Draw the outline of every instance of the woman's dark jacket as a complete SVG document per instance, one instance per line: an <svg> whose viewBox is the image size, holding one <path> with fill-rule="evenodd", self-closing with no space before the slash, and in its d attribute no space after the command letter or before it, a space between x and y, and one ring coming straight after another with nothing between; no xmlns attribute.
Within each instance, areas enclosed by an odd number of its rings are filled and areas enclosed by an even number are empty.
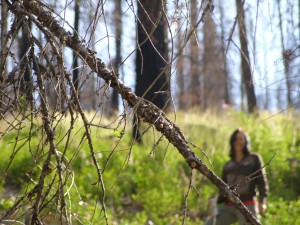
<svg viewBox="0 0 300 225"><path fill-rule="evenodd" d="M235 191L235 192L242 201L251 200L256 196L256 187L259 194L259 202L261 202L267 195L268 188L268 184L265 172L261 168L263 164L261 158L256 154L249 153L251 154L245 156L242 160L238 162L234 160L231 160L224 165L222 178L224 182L228 184L231 189ZM227 200L221 193L218 198L218 203L228 202Z"/></svg>

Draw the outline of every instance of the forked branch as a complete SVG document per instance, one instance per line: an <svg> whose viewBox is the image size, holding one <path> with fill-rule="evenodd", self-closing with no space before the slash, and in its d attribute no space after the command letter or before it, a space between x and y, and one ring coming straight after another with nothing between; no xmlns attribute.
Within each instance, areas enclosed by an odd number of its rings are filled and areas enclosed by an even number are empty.
<svg viewBox="0 0 300 225"><path fill-rule="evenodd" d="M66 46L75 51L80 58L100 77L121 95L123 99L127 102L130 107L134 108L140 119L152 125L168 139L178 150L185 159L191 168L197 170L205 176L215 185L220 189L224 196L228 198L251 224L260 224L257 220L231 189L200 160L190 148L179 128L159 109L151 103L135 95L130 88L124 85L113 72L108 69L100 59L96 57L95 52L85 46L84 42L76 33L72 34L66 31L52 15L50 11L37 1L31 0L33 1L26 0L28 1L23 1L23 5L15 1L10 6L10 10L17 15L26 14L36 19L31 21L40 24L60 40L61 44Z"/></svg>

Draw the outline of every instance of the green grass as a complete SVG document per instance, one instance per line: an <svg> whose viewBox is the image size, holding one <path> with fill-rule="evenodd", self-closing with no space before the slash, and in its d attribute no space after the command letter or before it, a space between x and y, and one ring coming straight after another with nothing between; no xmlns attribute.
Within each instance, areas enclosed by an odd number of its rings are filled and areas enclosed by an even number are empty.
<svg viewBox="0 0 300 225"><path fill-rule="evenodd" d="M207 199L219 191L203 176L195 171L191 171L182 157L175 148L164 139L160 140L161 135L151 128L143 137L143 144L131 145L130 124L126 127L124 136L120 139L122 132L122 127L117 127L117 121L113 125L115 129L107 129L90 126L94 152L100 167L105 169L103 175L106 191L106 200L107 212L110 224L143 224L149 219L155 224L181 224L184 198L187 191L191 174L193 187L190 191L187 203L188 207L186 224L202 224L203 220L207 214ZM300 122L291 115L279 115L272 117L267 113L259 118L249 117L242 113L227 111L220 115L209 113L203 114L195 112L191 113L178 112L176 116L176 122L188 140L200 148L191 147L198 157L206 163L216 174L220 175L223 165L228 159L229 144L228 140L233 130L242 126L250 135L252 151L261 154L265 162L272 160L270 164L266 169L270 184L270 195L268 199L268 211L262 219L263 224L297 224L296 218L299 212L300 179L299 175L300 169L299 165L291 165L291 159L300 159ZM98 179L96 169L93 163L89 146L85 134L83 124L78 120L70 130L70 118L66 117L59 123L54 122L56 132L55 141L60 155L64 155L64 161L69 164L63 171L68 181L65 188L68 207L72 211L74 224L86 224L91 223L98 224L104 219L99 202L102 192L100 185L95 185ZM7 184L21 187L24 194L35 185L41 172L41 167L46 157L49 146L44 133L40 127L42 123L40 119L36 119L33 127L29 120L24 120L21 126L4 134L0 141L0 156L2 160L0 167L0 175L6 174L5 178L0 181L2 185ZM56 172L56 164L54 156L46 183L50 183ZM0 212L8 209L13 204L14 198L0 202ZM112 122L104 119L95 118L93 122L99 125L106 125ZM55 212L54 208L44 209L45 215L48 211ZM7 124L1 121L1 127L6 128ZM7 170L11 157L15 158ZM149 127L145 124L144 129ZM3 185L0 190L4 191ZM174 115L169 116L174 119ZM69 136L65 135L69 131Z"/></svg>

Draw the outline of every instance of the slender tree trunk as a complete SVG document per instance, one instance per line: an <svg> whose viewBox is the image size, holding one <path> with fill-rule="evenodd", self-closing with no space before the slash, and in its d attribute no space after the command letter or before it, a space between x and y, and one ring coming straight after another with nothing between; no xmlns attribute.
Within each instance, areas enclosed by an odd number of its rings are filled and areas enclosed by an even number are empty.
<svg viewBox="0 0 300 225"><path fill-rule="evenodd" d="M73 72L73 84L77 93L79 99L79 73L78 64L78 60L77 56L75 52L73 52L73 66L72 64ZM79 28L80 10L80 0L75 0L74 13L74 32L76 32L78 33Z"/></svg>
<svg viewBox="0 0 300 225"><path fill-rule="evenodd" d="M283 32L282 21L282 16L280 8L280 0L277 0L277 6L279 18L279 24L280 32L281 44L282 52L284 67L285 77L287 92L287 100L288 106L290 106L292 105L291 94L291 85L289 79L289 58L287 52L285 48Z"/></svg>
<svg viewBox="0 0 300 225"><path fill-rule="evenodd" d="M265 84L265 97L264 108L265 110L269 110L269 99L270 101L269 94L269 87L268 89L269 81L268 76L265 76L265 80L264 78ZM264 74L267 74L268 71L267 64L268 66L267 61L267 52L268 52L266 47L267 37L265 33L264 32L263 41L263 47L264 45L263 50L264 54L263 55L264 61L263 65L264 63Z"/></svg>
<svg viewBox="0 0 300 225"><path fill-rule="evenodd" d="M298 0L298 30L299 34L298 45L300 45L300 0ZM298 74L300 74L300 67L298 67ZM298 82L298 87L300 87L300 79ZM300 108L300 106L298 103L298 108ZM298 59L299 61L300 64L300 58Z"/></svg>
<svg viewBox="0 0 300 225"><path fill-rule="evenodd" d="M27 107L28 103L31 105L33 97L32 88L32 78L31 63L28 57L29 54L30 56L30 43L28 39L27 40L25 32L30 32L31 30L31 22L28 20L24 20L22 26L22 35L20 40L19 38L19 46L20 50L19 54L19 58L24 60L23 64L24 63L28 64L26 65L26 69L23 75L23 77L21 77L21 91L24 98L22 99L21 100L22 107Z"/></svg>
<svg viewBox="0 0 300 225"><path fill-rule="evenodd" d="M221 38L222 42L221 46L223 62L224 62L223 67L223 73L225 77L224 82L224 103L229 104L231 104L229 89L230 80L228 71L227 60L225 45L225 33L224 14L224 9L223 9L221 1L219 1L220 20L221 22Z"/></svg>
<svg viewBox="0 0 300 225"><path fill-rule="evenodd" d="M238 16L239 38L240 40L241 50L242 78L243 76L242 81L244 82L244 86L246 90L247 101L248 109L250 113L253 113L257 111L257 105L254 87L252 75L251 70L249 52L248 50L247 33L245 25L245 14L242 2L242 0L236 0L236 4Z"/></svg>
<svg viewBox="0 0 300 225"><path fill-rule="evenodd" d="M205 109L219 110L222 106L225 101L226 88L227 84L227 76L224 72L224 55L223 51L222 44L219 44L218 38L216 35L216 26L211 13L208 12L204 21L203 34L204 51L203 56L203 78L202 82L204 87L203 90L205 94Z"/></svg>
<svg viewBox="0 0 300 225"><path fill-rule="evenodd" d="M178 101L178 107L180 110L184 110L186 109L185 90L185 85L184 68L184 64L182 54L181 48L182 38L182 32L180 26L181 22L180 21L180 16L177 22L178 22L179 26L178 24L177 42L177 47L178 53L180 50L180 54L177 58L177 66L176 64L177 72L176 74L178 91L177 97Z"/></svg>
<svg viewBox="0 0 300 225"><path fill-rule="evenodd" d="M245 86L244 77L242 74L241 79L240 87L241 97L241 103L240 108L241 106L241 111L245 112L246 110L245 95Z"/></svg>
<svg viewBox="0 0 300 225"><path fill-rule="evenodd" d="M8 10L7 5L5 1L2 1L1 4L1 35L0 52L1 50L0 59L0 84L6 79L7 75L7 62L5 57L4 50L6 48L7 34L7 20ZM5 101L5 96L2 94L0 94L0 113L2 110L2 106ZM1 84L1 88L4 88L6 91L6 87L2 87L2 85Z"/></svg>
<svg viewBox="0 0 300 225"><path fill-rule="evenodd" d="M2 53L4 49L6 44L7 34L7 18L8 12L7 5L5 1L2 1L1 4L1 52ZM2 57L5 57L1 54L0 57L0 67L1 65L0 72L0 81L4 81L7 74L7 63L5 58Z"/></svg>
<svg viewBox="0 0 300 225"><path fill-rule="evenodd" d="M91 34L91 38L90 38L92 45L91 47L94 52L96 52L96 47L95 49L96 43L95 36L95 32L92 31ZM95 94L92 96L92 100L91 102L93 111L94 110L98 109L97 108L97 102L98 98L97 98L96 94ZM97 89L96 91L96 84L97 80L94 75L92 78L93 82L93 84L91 88L92 88L93 92L96 93ZM93 12L93 6L89 6L91 7L90 9L89 18L89 22L90 24L93 20L94 15Z"/></svg>
<svg viewBox="0 0 300 225"><path fill-rule="evenodd" d="M136 57L136 89L135 87L136 94L155 104L159 108L163 109L167 106L169 94L169 74L167 69L166 71L167 61L167 46L165 29L166 25L166 17L163 8L165 4L164 0L155 0L151 1L145 0L139 0L138 4L137 38L138 42ZM134 124L133 132L133 136L136 140L140 140L139 129L139 122Z"/></svg>
<svg viewBox="0 0 300 225"><path fill-rule="evenodd" d="M119 76L119 72L118 67L120 64L122 59L121 56L121 45L122 25L122 5L121 0L115 0L115 31L116 35L115 39L116 49L116 56L114 62L114 67L115 75L118 76ZM112 108L117 111L118 111L119 101L118 94L116 90L113 90L112 97Z"/></svg>
<svg viewBox="0 0 300 225"><path fill-rule="evenodd" d="M197 18L197 13L198 9L197 2L196 0L191 0L190 3L190 25L193 29L193 33L191 37L190 38L190 73L189 71L190 76L189 93L190 93L188 97L189 99L189 107L195 107L200 108L200 106L202 110L206 110L203 107L203 102L201 102L201 97L200 78L200 74L199 69L200 71L199 62L199 54L198 37L196 28Z"/></svg>

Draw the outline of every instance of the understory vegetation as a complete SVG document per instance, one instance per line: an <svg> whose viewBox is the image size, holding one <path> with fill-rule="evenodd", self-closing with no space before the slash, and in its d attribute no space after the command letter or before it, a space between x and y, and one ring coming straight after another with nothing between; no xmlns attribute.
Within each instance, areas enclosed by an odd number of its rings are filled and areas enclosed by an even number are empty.
<svg viewBox="0 0 300 225"><path fill-rule="evenodd" d="M104 119L88 117L92 124L98 124L90 127L95 155L102 170L105 187L105 196L106 212L109 224L128 224L132 225L145 224L182 224L184 208L186 208L185 224L198 225L203 223L208 213L207 200L219 192L207 179L196 171L192 171L177 150L148 125L143 123L144 134L141 143L132 143L130 126L126 125L125 129L117 126L119 120L112 122ZM177 112L176 117L169 115L181 129L187 140L191 142L190 147L201 160L220 177L222 167L228 159L229 146L228 139L233 130L239 127L243 127L251 138L251 150L260 154L266 164L266 170L270 185L267 213L262 217L262 224L300 224L300 175L300 123L295 115L281 114L273 116L263 113L257 118L248 116L243 113L227 110L221 114L205 113L189 113ZM97 172L92 159L91 154L82 123L78 119L71 130L69 116L60 118L59 123L53 125L56 129L55 141L59 153L64 155L63 167L65 183L64 193L73 224L102 224L103 218L103 212L101 204L103 192L97 180ZM41 128L42 123L40 119L36 119L31 123L31 118L25 119L11 131L6 129L11 118L1 121L0 158L0 193L1 197L0 206L0 215L10 208L22 194L29 192L36 184L49 148L45 135ZM44 224L55 224L60 218L56 214L54 203L50 203L43 208ZM54 156L45 181L45 191L49 185L55 186L58 181ZM35 195L31 199L27 199L17 214L11 220L23 221ZM53 188L48 195L49 201L57 195Z"/></svg>

